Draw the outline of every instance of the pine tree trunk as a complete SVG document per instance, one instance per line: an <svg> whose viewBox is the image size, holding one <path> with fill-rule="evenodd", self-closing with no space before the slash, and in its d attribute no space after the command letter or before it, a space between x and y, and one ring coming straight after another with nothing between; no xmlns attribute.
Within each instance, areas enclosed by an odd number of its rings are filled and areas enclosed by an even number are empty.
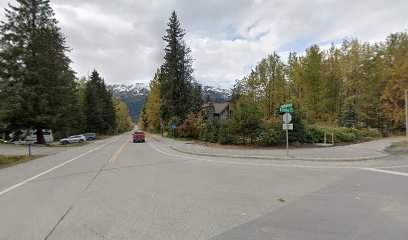
<svg viewBox="0 0 408 240"><path fill-rule="evenodd" d="M44 137L43 130L41 129L36 129L37 143L40 144L44 144L46 143Z"/></svg>

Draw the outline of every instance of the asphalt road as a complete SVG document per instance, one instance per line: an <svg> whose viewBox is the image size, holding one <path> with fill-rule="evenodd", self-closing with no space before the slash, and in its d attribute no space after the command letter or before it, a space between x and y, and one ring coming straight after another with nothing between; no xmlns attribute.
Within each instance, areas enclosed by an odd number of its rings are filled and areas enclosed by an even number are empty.
<svg viewBox="0 0 408 240"><path fill-rule="evenodd" d="M129 138L130 134L125 134L119 137L109 139L15 166L0 171L0 239L178 239L217 239L325 239L408 239L408 155L393 156L388 159L349 163L345 162L332 163L283 160L257 160L203 157L192 156L173 151L164 144L148 138L146 143L132 143Z"/></svg>

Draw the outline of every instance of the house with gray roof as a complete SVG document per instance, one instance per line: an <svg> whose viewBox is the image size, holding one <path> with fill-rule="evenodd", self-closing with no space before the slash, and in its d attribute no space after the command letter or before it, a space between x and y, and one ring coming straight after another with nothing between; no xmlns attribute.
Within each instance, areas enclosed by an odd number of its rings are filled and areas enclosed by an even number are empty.
<svg viewBox="0 0 408 240"><path fill-rule="evenodd" d="M232 103L228 102L208 102L202 106L202 109L205 115L208 119L219 119L223 120L230 119L233 111L234 110L233 105Z"/></svg>

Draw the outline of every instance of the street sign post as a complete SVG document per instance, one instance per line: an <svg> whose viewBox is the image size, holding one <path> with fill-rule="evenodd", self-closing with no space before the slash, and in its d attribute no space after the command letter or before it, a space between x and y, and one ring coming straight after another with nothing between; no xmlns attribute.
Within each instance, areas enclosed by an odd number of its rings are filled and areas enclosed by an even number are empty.
<svg viewBox="0 0 408 240"><path fill-rule="evenodd" d="M284 128L286 131L286 141L287 153L288 158L289 156L289 141L288 136L289 126L288 126L292 119L291 113L287 112L283 115L283 120L285 124L284 123ZM292 125L292 130L293 128L293 123ZM292 110L293 112L293 109Z"/></svg>
<svg viewBox="0 0 408 240"><path fill-rule="evenodd" d="M283 114L283 112L287 113L291 113L295 112L293 110L293 105L291 104L284 104L280 106L280 112L282 112Z"/></svg>
<svg viewBox="0 0 408 240"><path fill-rule="evenodd" d="M287 130L285 129L289 130L293 130L293 124L283 124L283 130Z"/></svg>
<svg viewBox="0 0 408 240"><path fill-rule="evenodd" d="M173 123L172 126L173 137L175 137L175 130L177 127L175 123Z"/></svg>
<svg viewBox="0 0 408 240"><path fill-rule="evenodd" d="M283 115L283 119L284 123L288 124L289 123L292 121L292 117L290 113L286 113Z"/></svg>
<svg viewBox="0 0 408 240"><path fill-rule="evenodd" d="M283 123L284 121L283 129L286 130L286 142L287 152L287 156L289 156L289 143L288 132L289 130L293 130L293 124L288 124L292 121L292 117L290 113L292 113L294 112L292 104L282 104L279 109L281 113L285 113L283 116Z"/></svg>

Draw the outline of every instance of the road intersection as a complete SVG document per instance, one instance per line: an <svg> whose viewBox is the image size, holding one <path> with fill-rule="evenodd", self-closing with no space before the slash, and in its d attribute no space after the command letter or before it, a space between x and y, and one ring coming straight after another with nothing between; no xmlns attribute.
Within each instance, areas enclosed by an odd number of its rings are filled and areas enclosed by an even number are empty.
<svg viewBox="0 0 408 240"><path fill-rule="evenodd" d="M355 162L320 162L293 160L273 160L229 158L189 155L172 150L167 144L148 138L146 143L131 143L128 133L120 136L32 161L0 171L0 239L406 239L408 220L408 161L406 155L395 155L383 159Z"/></svg>

